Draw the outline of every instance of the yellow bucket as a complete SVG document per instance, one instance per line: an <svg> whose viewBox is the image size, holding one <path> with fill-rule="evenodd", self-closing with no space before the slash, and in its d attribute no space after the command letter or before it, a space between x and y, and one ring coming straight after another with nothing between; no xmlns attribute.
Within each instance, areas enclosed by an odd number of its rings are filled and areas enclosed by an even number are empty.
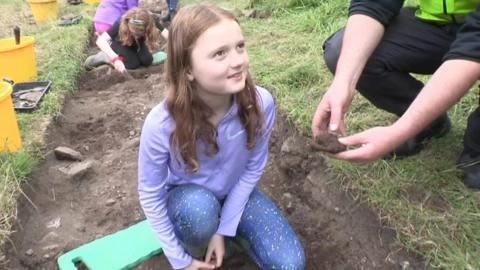
<svg viewBox="0 0 480 270"><path fill-rule="evenodd" d="M85 3L91 5L98 4L102 1L100 0L83 0Z"/></svg>
<svg viewBox="0 0 480 270"><path fill-rule="evenodd" d="M0 152L7 152L5 151L15 152L21 145L21 141L20 134L17 123L15 113L11 96L12 90L12 86L5 82L0 82L0 114L1 118L0 125Z"/></svg>
<svg viewBox="0 0 480 270"><path fill-rule="evenodd" d="M33 14L35 20L37 24L43 23L45 21L49 19L55 19L57 18L58 10L57 0L26 0L29 4Z"/></svg>
<svg viewBox="0 0 480 270"><path fill-rule="evenodd" d="M35 80L37 75L35 55L33 43L34 43L34 38L29 36L22 36L21 39L20 44L16 45L14 38L0 39L0 80L5 77L14 81L15 83Z"/></svg>

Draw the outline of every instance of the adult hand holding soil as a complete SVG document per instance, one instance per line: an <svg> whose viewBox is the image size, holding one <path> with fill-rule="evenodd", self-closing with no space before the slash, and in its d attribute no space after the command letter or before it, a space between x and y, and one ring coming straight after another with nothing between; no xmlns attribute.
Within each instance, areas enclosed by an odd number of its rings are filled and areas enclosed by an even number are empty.
<svg viewBox="0 0 480 270"><path fill-rule="evenodd" d="M355 89L343 83L337 83L335 80L324 95L317 108L312 120L312 125L311 127L314 138L321 134L329 131L333 133L338 133L345 134L344 115L351 103L355 90Z"/></svg>
<svg viewBox="0 0 480 270"><path fill-rule="evenodd" d="M362 145L360 147L338 153L338 154L330 155L335 158L345 160L357 162L368 162L373 161L385 155L393 150L409 137L403 131L395 125L384 127L375 127L359 133L354 134L350 136L339 139L339 142L348 146Z"/></svg>
<svg viewBox="0 0 480 270"><path fill-rule="evenodd" d="M216 265L214 266L219 267L223 264L222 263L225 253L225 251L224 236L218 234L214 234L210 240L207 250L205 261L206 263L210 263Z"/></svg>
<svg viewBox="0 0 480 270"><path fill-rule="evenodd" d="M337 130L341 133L345 132L343 117L352 100L358 80L367 61L374 50L377 46L384 33L384 26L379 22L370 16L362 14L354 14L349 16L342 41L342 46L335 70L335 76L331 85L319 104L312 120L312 129L313 137L317 137L319 133L328 131L327 128L333 133L338 133Z"/></svg>
<svg viewBox="0 0 480 270"><path fill-rule="evenodd" d="M194 270L211 269L215 269L215 265L197 260L195 259L193 259L190 265L184 268L184 270Z"/></svg>

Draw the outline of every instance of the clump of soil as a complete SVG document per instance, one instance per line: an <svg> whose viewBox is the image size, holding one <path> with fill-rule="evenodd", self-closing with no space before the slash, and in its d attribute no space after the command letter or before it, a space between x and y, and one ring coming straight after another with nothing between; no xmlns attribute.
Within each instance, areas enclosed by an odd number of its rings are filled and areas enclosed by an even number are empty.
<svg viewBox="0 0 480 270"><path fill-rule="evenodd" d="M323 152L332 153L337 153L345 151L347 149L346 145L343 144L338 141L338 136L334 134L327 132L323 132L318 135L313 139L312 144L312 148L315 150Z"/></svg>

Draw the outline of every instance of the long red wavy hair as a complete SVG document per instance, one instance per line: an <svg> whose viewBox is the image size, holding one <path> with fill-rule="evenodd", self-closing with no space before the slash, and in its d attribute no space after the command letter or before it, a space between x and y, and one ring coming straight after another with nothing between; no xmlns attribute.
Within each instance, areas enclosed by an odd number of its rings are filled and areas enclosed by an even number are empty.
<svg viewBox="0 0 480 270"><path fill-rule="evenodd" d="M213 5L207 4L184 6L176 15L172 22L167 44L167 51L166 72L168 88L168 95L166 101L167 107L176 124L175 130L171 133L170 143L175 152L180 154L187 166L187 171L191 173L197 171L199 166L196 149L197 142L201 141L205 143L206 154L212 156L218 152L219 148L216 142L216 129L208 120L213 114L213 110L199 98L195 90L195 83L188 80L187 74L191 67L191 54L196 41L201 34L214 25L224 19L236 20L232 13ZM238 116L246 131L246 149L251 149L255 146L256 138L263 130L264 118L258 103L256 89L250 74L247 74L245 89L235 94L238 105Z"/></svg>
<svg viewBox="0 0 480 270"><path fill-rule="evenodd" d="M158 48L160 37L160 33L158 29L155 24L152 14L148 11L142 8L134 7L126 12L121 18L119 30L119 40L123 46L131 46L135 41L133 34L129 27L129 20L140 20L144 22L142 26L131 26L137 30L144 33L143 36L145 38L145 42L150 52L151 52Z"/></svg>

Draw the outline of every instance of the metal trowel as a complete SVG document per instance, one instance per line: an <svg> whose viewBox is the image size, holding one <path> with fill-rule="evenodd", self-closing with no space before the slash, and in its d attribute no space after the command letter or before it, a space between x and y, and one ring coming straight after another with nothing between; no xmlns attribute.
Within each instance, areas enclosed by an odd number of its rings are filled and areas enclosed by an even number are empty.
<svg viewBox="0 0 480 270"><path fill-rule="evenodd" d="M134 77L125 69L122 73L123 75L126 79L127 80L134 80Z"/></svg>

